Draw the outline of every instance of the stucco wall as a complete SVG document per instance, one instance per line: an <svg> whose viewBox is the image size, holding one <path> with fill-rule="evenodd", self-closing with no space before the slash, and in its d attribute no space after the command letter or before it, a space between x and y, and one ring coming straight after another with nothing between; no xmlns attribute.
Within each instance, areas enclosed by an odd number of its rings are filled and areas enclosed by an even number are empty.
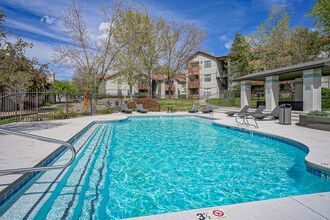
<svg viewBox="0 0 330 220"><path fill-rule="evenodd" d="M107 79L106 82L105 87L105 91L108 95L117 96L120 89L122 91L122 95L125 96L130 96L128 95L129 91L129 86L127 83L118 81L117 79ZM133 88L133 93L134 95L137 91L137 87L136 84Z"/></svg>
<svg viewBox="0 0 330 220"><path fill-rule="evenodd" d="M206 94L205 96L204 91L206 89L211 89L211 96L208 97L210 98L218 98L219 96L219 86L217 81L217 77L220 73L223 68L223 62L219 61L215 58L206 55L200 54L199 54L190 61L193 62L199 62L200 70L200 97L202 98L206 98ZM211 61L211 67L209 68L204 68L205 61ZM209 82L205 82L205 75L207 75L208 74L212 75L211 76L211 81ZM188 90L188 82L187 84L187 92Z"/></svg>

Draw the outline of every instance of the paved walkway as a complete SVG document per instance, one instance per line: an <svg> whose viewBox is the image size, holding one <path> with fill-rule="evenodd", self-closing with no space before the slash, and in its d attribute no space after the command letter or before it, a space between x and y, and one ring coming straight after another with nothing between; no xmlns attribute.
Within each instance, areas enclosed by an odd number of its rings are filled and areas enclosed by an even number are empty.
<svg viewBox="0 0 330 220"><path fill-rule="evenodd" d="M247 203L238 204L199 210L195 210L152 216L142 217L137 219L199 219L194 215L200 211L205 212L220 209L228 215L230 219L317 219L330 219L330 192L315 194L291 197ZM290 125L280 125L275 121L265 120L258 122L260 129L250 128L246 128L285 137L298 141L306 145L310 148L310 152L306 158L306 162L330 172L330 132L322 131L301 127L294 124ZM0 135L0 169L5 169L26 167L30 167L35 165L58 147L54 144L44 143L10 135ZM68 140L91 122L96 121L104 121L124 119L127 115L120 113L115 114L47 122L23 123L1 126L9 129L22 131L52 138L64 140ZM227 117L222 113L214 113L213 117L218 119L214 122L226 125L237 126L234 117ZM16 180L21 175L8 175L6 176L0 176L0 191ZM149 113L146 115L187 115L187 113ZM202 115L200 112L196 115ZM207 113L203 116L209 116ZM142 115L140 114L131 114L134 115Z"/></svg>

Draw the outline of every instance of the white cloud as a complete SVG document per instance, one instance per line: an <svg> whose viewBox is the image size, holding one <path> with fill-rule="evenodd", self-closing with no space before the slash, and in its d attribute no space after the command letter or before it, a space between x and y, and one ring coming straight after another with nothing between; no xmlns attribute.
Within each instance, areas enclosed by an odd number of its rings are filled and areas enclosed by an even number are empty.
<svg viewBox="0 0 330 220"><path fill-rule="evenodd" d="M218 38L222 41L224 41L228 40L227 36L225 35L223 35Z"/></svg>
<svg viewBox="0 0 330 220"><path fill-rule="evenodd" d="M256 4L257 3L261 3L264 4L264 5L267 9L278 5L283 5L284 7L288 7L293 5L296 2L300 2L303 0L254 0Z"/></svg>
<svg viewBox="0 0 330 220"><path fill-rule="evenodd" d="M45 31L40 28L24 23L12 20L13 19L6 19L6 25L9 27L19 29L28 32L46 37L47 37L64 41L66 41L66 40L63 36L49 32L50 31Z"/></svg>
<svg viewBox="0 0 330 220"><path fill-rule="evenodd" d="M228 41L224 44L225 48L229 50L233 42L234 41L229 40L231 41Z"/></svg>
<svg viewBox="0 0 330 220"><path fill-rule="evenodd" d="M42 22L44 22L48 24L54 24L56 20L56 19L47 15L43 16L40 20Z"/></svg>
<svg viewBox="0 0 330 220"><path fill-rule="evenodd" d="M223 35L217 38L223 43L223 44L225 48L229 50L233 42L233 40L229 39L230 38L226 36L228 35Z"/></svg>
<svg viewBox="0 0 330 220"><path fill-rule="evenodd" d="M43 64L52 62L51 61L51 57L53 50L53 45L38 41L34 40L33 41L34 46L26 51L26 55L30 58L36 57L39 61L39 63ZM25 38L24 40L31 42L33 40Z"/></svg>

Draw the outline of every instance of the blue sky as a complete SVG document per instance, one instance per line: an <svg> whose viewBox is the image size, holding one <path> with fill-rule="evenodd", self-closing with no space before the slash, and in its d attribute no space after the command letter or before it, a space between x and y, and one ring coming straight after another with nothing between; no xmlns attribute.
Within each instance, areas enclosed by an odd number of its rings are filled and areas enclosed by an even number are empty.
<svg viewBox="0 0 330 220"><path fill-rule="evenodd" d="M309 28L313 28L313 20L306 16L311 6L316 0L217 0L204 0L200 1L192 0L137 0L137 3L145 5L152 16L160 15L167 19L185 20L187 22L194 22L203 29L208 30L208 40L202 45L211 53L215 55L224 55L228 54L230 46L236 32L243 34L247 34L254 33L259 25L267 18L271 7L277 5L284 5L287 11L289 11L294 8L295 10L291 23L292 27L299 25L304 25ZM7 16L6 21L4 24L7 30L11 30L16 34L20 34L26 41L33 42L35 47L27 52L28 56L33 57L37 57L41 63L50 63L49 68L55 70L57 79L70 79L73 71L58 67L51 64L52 46L59 44L63 44L68 41L61 32L61 22L58 15L69 6L70 1L66 0L1 0L0 7ZM91 37L96 37L100 34L99 27L102 22L102 17L99 8L100 3L107 4L111 1L93 0L76 0L76 3L84 6L83 11Z"/></svg>

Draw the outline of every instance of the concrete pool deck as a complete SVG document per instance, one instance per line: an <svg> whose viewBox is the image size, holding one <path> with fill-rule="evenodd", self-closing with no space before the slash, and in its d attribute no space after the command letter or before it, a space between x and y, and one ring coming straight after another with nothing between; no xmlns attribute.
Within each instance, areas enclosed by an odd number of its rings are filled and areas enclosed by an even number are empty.
<svg viewBox="0 0 330 220"><path fill-rule="evenodd" d="M330 192L315 194L290 197L224 206L215 208L223 210L228 215L230 219L262 219L266 218L275 219L330 219ZM235 126L246 129L284 137L303 143L310 148L310 152L306 158L306 162L315 168L319 168L328 172L330 171L330 132L311 129L294 125L281 125L273 120L258 121L259 129L237 125L234 117L228 117L222 113L214 113L212 117L218 119L213 122L224 125ZM121 113L80 118L47 122L23 123L11 124L0 127L25 132L67 141L81 130L94 121L124 120L127 116L190 115L197 115L209 117L209 114L190 114L182 112L174 113L164 113L152 112L147 114L132 114L126 115ZM54 144L45 143L38 141L32 141L26 138L9 135L0 135L0 169L8 169L26 167L32 167L59 147ZM191 210L182 212L170 213L161 215L140 217L136 219L197 219L195 213L202 210ZM0 191L4 190L22 175L14 175L0 176ZM201 211L207 211L214 208L207 208Z"/></svg>

